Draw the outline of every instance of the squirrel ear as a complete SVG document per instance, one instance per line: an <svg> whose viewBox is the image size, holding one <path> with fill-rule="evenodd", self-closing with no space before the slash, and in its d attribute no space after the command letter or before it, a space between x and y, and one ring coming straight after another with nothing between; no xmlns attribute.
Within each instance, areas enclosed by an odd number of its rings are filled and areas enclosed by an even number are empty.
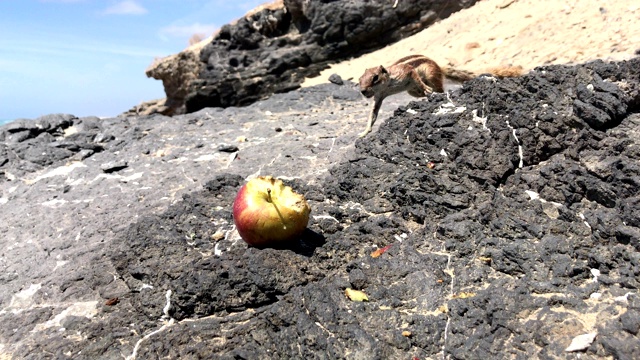
<svg viewBox="0 0 640 360"><path fill-rule="evenodd" d="M386 69L382 66L379 66L379 71L382 73L388 73Z"/></svg>

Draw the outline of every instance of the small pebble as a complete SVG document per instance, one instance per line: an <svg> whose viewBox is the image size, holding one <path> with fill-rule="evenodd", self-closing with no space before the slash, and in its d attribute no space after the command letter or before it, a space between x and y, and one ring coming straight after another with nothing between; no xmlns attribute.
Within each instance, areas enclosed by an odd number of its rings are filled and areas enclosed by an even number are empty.
<svg viewBox="0 0 640 360"><path fill-rule="evenodd" d="M231 153L239 151L239 149L237 146L233 145L219 145L217 148L218 151L223 152Z"/></svg>

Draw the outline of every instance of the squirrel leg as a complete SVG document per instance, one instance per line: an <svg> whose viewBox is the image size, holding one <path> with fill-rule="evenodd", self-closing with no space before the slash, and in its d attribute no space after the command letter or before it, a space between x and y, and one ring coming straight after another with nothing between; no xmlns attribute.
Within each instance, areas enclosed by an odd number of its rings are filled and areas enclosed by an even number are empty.
<svg viewBox="0 0 640 360"><path fill-rule="evenodd" d="M413 71L411 74L411 76L415 83L420 89L424 96L431 94L434 90L433 88L425 83L417 72Z"/></svg>
<svg viewBox="0 0 640 360"><path fill-rule="evenodd" d="M363 137L365 136L372 131L372 128L377 118L383 99L384 98L374 98L374 102L368 121L367 125L365 129L362 133L359 134L359 137Z"/></svg>

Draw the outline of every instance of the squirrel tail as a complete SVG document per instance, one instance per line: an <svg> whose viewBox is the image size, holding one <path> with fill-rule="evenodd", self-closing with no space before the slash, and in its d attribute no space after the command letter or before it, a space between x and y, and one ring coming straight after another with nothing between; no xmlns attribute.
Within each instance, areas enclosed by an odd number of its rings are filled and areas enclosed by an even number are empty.
<svg viewBox="0 0 640 360"><path fill-rule="evenodd" d="M477 75L471 72L465 70L461 70L450 67L442 67L442 70L445 77L452 80L460 82L464 82L472 79L476 77Z"/></svg>
<svg viewBox="0 0 640 360"><path fill-rule="evenodd" d="M523 70L522 66L498 66L500 67L495 67L488 70L489 73L499 78L512 77L517 77L522 75L523 74Z"/></svg>
<svg viewBox="0 0 640 360"><path fill-rule="evenodd" d="M481 74L476 74L469 71L457 69L450 67L442 67L442 69L444 76L452 80L460 82L464 82L473 79ZM512 77L522 76L523 72L523 68L520 66L501 66L497 67L491 68L485 73L487 73L499 78Z"/></svg>

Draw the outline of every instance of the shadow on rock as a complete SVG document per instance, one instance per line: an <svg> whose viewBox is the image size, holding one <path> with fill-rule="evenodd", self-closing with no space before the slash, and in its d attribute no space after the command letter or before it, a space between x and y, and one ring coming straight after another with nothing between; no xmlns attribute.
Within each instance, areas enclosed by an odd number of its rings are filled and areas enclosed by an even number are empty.
<svg viewBox="0 0 640 360"><path fill-rule="evenodd" d="M325 237L321 234L307 228L299 238L290 241L277 244L278 245L271 246L255 247L258 249L262 249L271 248L277 250L291 250L297 254L309 257L313 255L316 248L323 246L326 241Z"/></svg>

